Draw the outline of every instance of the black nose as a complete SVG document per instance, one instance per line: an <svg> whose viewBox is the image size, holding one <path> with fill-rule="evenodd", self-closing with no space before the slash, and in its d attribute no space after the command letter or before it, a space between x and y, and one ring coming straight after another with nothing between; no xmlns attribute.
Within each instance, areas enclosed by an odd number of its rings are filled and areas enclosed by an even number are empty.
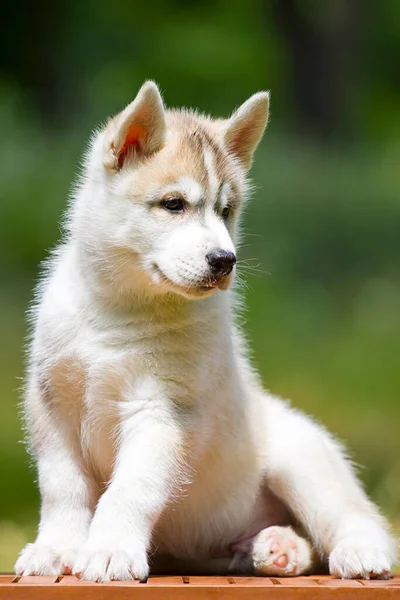
<svg viewBox="0 0 400 600"><path fill-rule="evenodd" d="M236 262L236 258L235 254L229 251L225 251L220 249L209 252L206 256L206 259L212 270L214 275L220 275L218 276L228 275L232 270Z"/></svg>

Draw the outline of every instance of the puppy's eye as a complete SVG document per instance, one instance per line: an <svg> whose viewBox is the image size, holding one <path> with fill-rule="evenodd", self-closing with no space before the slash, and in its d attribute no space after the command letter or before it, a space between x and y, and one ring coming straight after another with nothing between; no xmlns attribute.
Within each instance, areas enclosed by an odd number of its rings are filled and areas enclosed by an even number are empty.
<svg viewBox="0 0 400 600"><path fill-rule="evenodd" d="M161 201L161 205L162 207L170 212L175 213L182 213L185 211L186 207L186 202L181 198L168 198L170 199L165 199Z"/></svg>
<svg viewBox="0 0 400 600"><path fill-rule="evenodd" d="M227 205L222 211L222 218L225 220L227 220L229 217L231 213L232 207L229 205Z"/></svg>

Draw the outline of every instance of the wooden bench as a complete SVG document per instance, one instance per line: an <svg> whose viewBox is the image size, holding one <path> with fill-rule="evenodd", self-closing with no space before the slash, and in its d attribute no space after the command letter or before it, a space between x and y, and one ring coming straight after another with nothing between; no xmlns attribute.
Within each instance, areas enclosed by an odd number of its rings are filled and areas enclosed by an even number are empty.
<svg viewBox="0 0 400 600"><path fill-rule="evenodd" d="M0 600L74 600L189 600L193 599L240 600L314 600L389 600L400 600L400 576L396 576L387 581L371 580L340 580L325 576L315 576L287 578L225 577L193 576L188 577L172 576L155 576L148 579L147 583L131 582L110 582L101 584L92 582L80 581L75 576L45 577L16 577L12 575L0 575Z"/></svg>

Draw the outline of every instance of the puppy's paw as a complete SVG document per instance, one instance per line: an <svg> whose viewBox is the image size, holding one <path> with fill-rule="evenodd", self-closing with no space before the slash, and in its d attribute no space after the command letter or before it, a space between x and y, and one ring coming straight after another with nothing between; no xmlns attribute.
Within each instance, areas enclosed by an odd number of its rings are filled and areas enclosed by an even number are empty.
<svg viewBox="0 0 400 600"><path fill-rule="evenodd" d="M146 552L142 551L138 552L133 548L102 548L96 549L88 545L86 545L79 554L73 567L73 571L79 578L99 582L113 580L129 580L138 579L142 581L146 580L149 574L149 570Z"/></svg>
<svg viewBox="0 0 400 600"><path fill-rule="evenodd" d="M254 539L252 550L252 558L255 571L257 575L276 576L292 576L299 575L306 572L311 567L311 548L307 540L303 539L295 533L291 527L272 526L262 530Z"/></svg>
<svg viewBox="0 0 400 600"><path fill-rule="evenodd" d="M329 569L332 577L351 579L355 578L368 579L387 579L390 577L391 565L391 559L390 552L386 549L374 544L370 538L364 537L357 537L353 538L348 538L338 543L332 552L329 557Z"/></svg>
<svg viewBox="0 0 400 600"><path fill-rule="evenodd" d="M76 550L71 548L64 548L63 544L45 545L38 543L30 543L22 550L14 568L17 575L54 575L71 574L76 554Z"/></svg>

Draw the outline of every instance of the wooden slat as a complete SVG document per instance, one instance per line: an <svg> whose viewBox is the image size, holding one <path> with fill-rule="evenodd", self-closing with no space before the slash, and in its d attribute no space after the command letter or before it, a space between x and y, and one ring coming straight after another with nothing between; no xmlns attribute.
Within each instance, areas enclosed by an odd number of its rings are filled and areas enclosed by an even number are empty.
<svg viewBox="0 0 400 600"><path fill-rule="evenodd" d="M231 583L227 577L217 576L191 576L187 577L182 577L184 583L189 585L193 585L198 586L196 585L209 586L214 586L218 587L231 585Z"/></svg>
<svg viewBox="0 0 400 600"><path fill-rule="evenodd" d="M0 585L3 584L10 583L15 579L15 575L7 574L0 574Z"/></svg>
<svg viewBox="0 0 400 600"><path fill-rule="evenodd" d="M22 576L19 580L17 585L46 585L44 586L51 585L57 583L57 576Z"/></svg>
<svg viewBox="0 0 400 600"><path fill-rule="evenodd" d="M151 576L148 580L146 585L155 586L160 586L183 585L183 578L180 576Z"/></svg>
<svg viewBox="0 0 400 600"><path fill-rule="evenodd" d="M362 587L362 583L356 580L352 580L336 579L329 577L323 579L318 576L313 579L323 585L331 587L336 587L334 588L341 587L351 588L353 587L358 588Z"/></svg>
<svg viewBox="0 0 400 600"><path fill-rule="evenodd" d="M232 579L235 585L251 587L257 587L261 586L264 587L268 587L274 585L270 579L266 577L259 577L237 576L229 578Z"/></svg>
<svg viewBox="0 0 400 600"><path fill-rule="evenodd" d="M388 581L371 581L359 580L353 581L332 579L328 576L315 576L296 578L228 577L150 577L147 583L131 582L111 582L100 584L93 582L80 581L76 577L70 576L55 578L31 577L19 578L9 575L2 575L0 579L0 600L265 600L267 595L269 600L334 600L400 600L400 577L395 577Z"/></svg>
<svg viewBox="0 0 400 600"><path fill-rule="evenodd" d="M363 586L368 587L375 587L386 588L384 587L390 588L395 587L400 588L400 577L398 577L388 580L358 580Z"/></svg>
<svg viewBox="0 0 400 600"><path fill-rule="evenodd" d="M100 584L95 583L95 585L111 586L121 586L134 587L143 585L140 581L136 580L130 580L128 581L106 581Z"/></svg>
<svg viewBox="0 0 400 600"><path fill-rule="evenodd" d="M96 582L88 581L83 582L76 577L71 575L69 576L64 576L57 578L58 580L58 586L78 586L82 587L82 585L92 586L96 586L97 584Z"/></svg>
<svg viewBox="0 0 400 600"><path fill-rule="evenodd" d="M275 578L270 577L271 581L275 584L286 586L295 587L318 587L320 584L313 579L309 577L297 577L295 578L291 577Z"/></svg>

